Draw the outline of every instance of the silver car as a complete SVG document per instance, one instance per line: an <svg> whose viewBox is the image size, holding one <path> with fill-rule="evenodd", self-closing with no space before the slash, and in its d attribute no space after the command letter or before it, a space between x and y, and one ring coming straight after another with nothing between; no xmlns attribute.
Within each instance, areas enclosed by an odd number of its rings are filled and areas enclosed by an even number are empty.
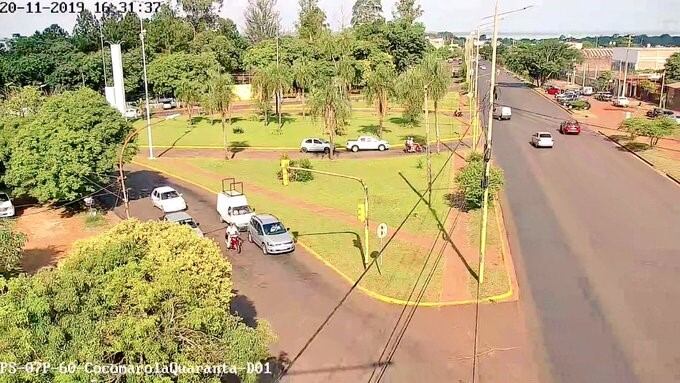
<svg viewBox="0 0 680 383"><path fill-rule="evenodd" d="M198 223L194 221L194 220L190 215L185 212L176 212L174 213L170 213L165 215L163 219L165 221L189 226L199 237L204 237L204 234L200 228Z"/></svg>
<svg viewBox="0 0 680 383"><path fill-rule="evenodd" d="M295 251L295 244L294 239L287 228L274 216L266 214L259 214L253 216L250 221L248 227L248 238L249 242L254 243L261 248L263 254L279 254Z"/></svg>

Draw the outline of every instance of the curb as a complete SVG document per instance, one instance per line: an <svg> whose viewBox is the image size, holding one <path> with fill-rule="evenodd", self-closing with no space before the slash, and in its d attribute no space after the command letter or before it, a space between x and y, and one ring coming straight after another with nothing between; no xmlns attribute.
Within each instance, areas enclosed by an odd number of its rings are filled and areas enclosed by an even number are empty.
<svg viewBox="0 0 680 383"><path fill-rule="evenodd" d="M424 307L436 307L455 306L478 303L474 299L458 301L432 302L421 302L407 301L383 295L361 286L356 285L361 292L370 297L385 303L400 305ZM133 160L130 163L153 170L177 179L209 192L217 194L218 192L198 183L150 165ZM352 286L356 282L329 262L303 242L298 240L297 243L300 245L322 263L339 275ZM480 303L494 303L506 300L514 295L512 287L512 283L510 283L510 289L504 293L489 297L484 298L479 300ZM504 244L500 248L505 259ZM496 215L497 223L500 224Z"/></svg>
<svg viewBox="0 0 680 383"><path fill-rule="evenodd" d="M605 133L599 130L597 132L604 137L609 141L614 143L618 146L634 156L649 166L655 171L661 175L666 177L680 187L680 180L669 174L660 170L650 161L641 156L637 153L631 150L625 146L610 137Z"/></svg>

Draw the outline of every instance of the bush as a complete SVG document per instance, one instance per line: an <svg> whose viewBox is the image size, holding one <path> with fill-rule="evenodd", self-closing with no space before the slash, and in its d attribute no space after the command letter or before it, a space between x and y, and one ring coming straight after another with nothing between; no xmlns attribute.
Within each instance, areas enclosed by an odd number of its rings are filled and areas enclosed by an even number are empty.
<svg viewBox="0 0 680 383"><path fill-rule="evenodd" d="M237 127L239 126L235 127L232 130L234 134L242 134L244 133L244 129L241 127Z"/></svg>
<svg viewBox="0 0 680 383"><path fill-rule="evenodd" d="M313 173L305 171L289 169L289 182L307 182L312 181L314 177ZM289 164L290 167L298 167L306 169L313 169L312 162L308 159L304 158L299 160L291 160ZM280 168L277 172L277 179L282 180L283 178L282 171ZM281 156L281 160L290 158L285 154Z"/></svg>
<svg viewBox="0 0 680 383"><path fill-rule="evenodd" d="M586 110L590 109L591 106L589 102L585 100L577 100L573 101L568 104L572 109L579 110Z"/></svg>
<svg viewBox="0 0 680 383"><path fill-rule="evenodd" d="M22 233L14 231L13 226L13 222L8 220L0 219L0 273L5 273L14 271L18 269L20 265L22 256L22 249L26 241L26 236Z"/></svg>
<svg viewBox="0 0 680 383"><path fill-rule="evenodd" d="M482 182L484 171L484 163L481 155L477 153L472 153L468 158L469 162L455 177L455 181L458 187L458 191L463 194L464 202L464 207L468 210L476 209L481 207L483 202L483 193ZM498 192L502 187L504 183L504 179L502 170L492 166L489 179L489 201L492 201Z"/></svg>

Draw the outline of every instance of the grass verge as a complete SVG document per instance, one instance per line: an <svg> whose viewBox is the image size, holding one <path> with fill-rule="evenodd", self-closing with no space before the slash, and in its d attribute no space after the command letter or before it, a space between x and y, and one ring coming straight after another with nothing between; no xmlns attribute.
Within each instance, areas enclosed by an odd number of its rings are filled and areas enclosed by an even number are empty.
<svg viewBox="0 0 680 383"><path fill-rule="evenodd" d="M485 271L484 280L480 288L480 297L487 297L501 294L509 290L510 286L510 282L502 256L501 248L502 244L493 210L490 207L488 220L487 243L487 249L485 261ZM468 234L474 249L478 249L480 245L480 231L482 215L481 208L468 212ZM476 296L477 288L477 280L470 276L468 286L469 290L473 297ZM472 257L469 264L476 273L479 269L478 257Z"/></svg>

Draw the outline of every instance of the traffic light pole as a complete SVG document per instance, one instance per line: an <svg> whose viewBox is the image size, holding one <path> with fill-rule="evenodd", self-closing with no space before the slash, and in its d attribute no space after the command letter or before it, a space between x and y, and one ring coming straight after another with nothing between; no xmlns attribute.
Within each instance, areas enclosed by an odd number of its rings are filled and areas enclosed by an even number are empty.
<svg viewBox="0 0 680 383"><path fill-rule="evenodd" d="M364 194L364 215L363 219L364 227L364 254L363 259L365 268L368 263L369 251L369 199L368 188L362 179L353 176L337 173L311 169L289 166L290 160L281 160L282 176L282 181L284 186L288 186L288 170L294 170L303 171L336 177L354 180L360 183ZM361 220L362 216L358 218Z"/></svg>

